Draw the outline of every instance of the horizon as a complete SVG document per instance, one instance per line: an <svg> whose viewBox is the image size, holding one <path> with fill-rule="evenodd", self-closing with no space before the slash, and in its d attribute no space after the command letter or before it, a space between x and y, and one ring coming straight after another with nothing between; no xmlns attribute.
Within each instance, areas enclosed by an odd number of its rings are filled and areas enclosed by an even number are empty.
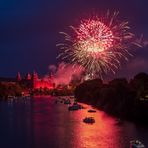
<svg viewBox="0 0 148 148"><path fill-rule="evenodd" d="M148 21L146 18L148 17L147 8L148 2L145 0L143 2L135 1L128 1L128 8L126 2L114 0L111 4L108 0L103 1L101 0L92 0L94 1L86 0L80 0L79 2L64 0L60 2L51 0L44 3L40 1L28 1L18 3L14 1L6 0L8 1L1 1L1 5L0 10L1 12L0 17L2 21L0 29L1 33L0 52L0 76L7 76L5 77L15 76L18 71L20 71L24 74L35 69L42 76L46 75L49 71L49 65L57 65L60 61L56 59L57 55L59 51L56 47L56 44L60 42L60 37L59 32L67 30L69 26L75 24L79 24L81 18L85 17L95 11L97 15L108 10L114 11L119 10L120 12L119 17L129 21L132 29L136 36L139 37L143 34L144 43L147 45L142 48L131 49L131 53L134 55L127 62L123 62L118 70L117 70L115 75L110 73L106 76L110 79L114 77L124 77L128 78L133 77L133 75L137 73L142 72L148 73L148 52L147 48L148 40L148 30L147 32Z"/></svg>
<svg viewBox="0 0 148 148"><path fill-rule="evenodd" d="M47 79L47 76L52 76L51 75L56 79L59 77L61 78L63 74L57 74L57 72L53 73L52 72L51 70L48 74L48 75L47 74L43 75L41 75L36 71L34 71L32 72L27 72L23 74L21 72L17 72L15 76L9 76L11 77L6 76L8 77L4 76L0 76L0 79L4 79L2 78L7 79L16 79L18 73L20 73L21 78L23 79L28 75L26 74L31 74L31 75L35 72L35 74L36 72L40 80L41 79ZM141 73L143 73L148 74L148 73L144 72L138 72L140 73L136 73L131 77L125 77L121 76L109 78L106 78L102 79L98 77L93 79L99 79L103 81L105 83L107 83L113 80L118 79L125 79L129 82L137 75ZM72 74L70 74L71 79L72 81ZM87 79L90 80L94 80L92 79ZM87 81L86 79L85 81Z"/></svg>

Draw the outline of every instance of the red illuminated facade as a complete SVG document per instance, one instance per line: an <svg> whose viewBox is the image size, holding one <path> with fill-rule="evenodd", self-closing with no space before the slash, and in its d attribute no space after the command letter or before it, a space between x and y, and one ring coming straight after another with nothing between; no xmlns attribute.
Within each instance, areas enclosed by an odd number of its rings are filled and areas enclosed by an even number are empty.
<svg viewBox="0 0 148 148"><path fill-rule="evenodd" d="M45 88L49 89L53 89L54 84L53 83L52 77L51 76L44 78L40 79L38 78L38 74L35 72L34 71L33 78L33 88L36 89Z"/></svg>
<svg viewBox="0 0 148 148"><path fill-rule="evenodd" d="M45 89L49 89L49 90L54 88L54 85L53 80L51 75L48 76L44 78L39 78L37 73L35 71L32 75L28 73L27 74L22 80L21 77L20 73L17 74L17 81L23 84L32 89L42 89L40 88L44 89L47 88Z"/></svg>

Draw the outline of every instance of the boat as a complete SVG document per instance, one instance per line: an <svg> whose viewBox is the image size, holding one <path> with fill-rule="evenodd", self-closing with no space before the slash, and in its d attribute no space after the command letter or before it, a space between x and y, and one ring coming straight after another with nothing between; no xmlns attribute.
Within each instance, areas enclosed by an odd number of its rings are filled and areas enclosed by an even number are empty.
<svg viewBox="0 0 148 148"><path fill-rule="evenodd" d="M91 113L93 113L97 111L95 110L90 109L90 110L87 111Z"/></svg>
<svg viewBox="0 0 148 148"><path fill-rule="evenodd" d="M92 117L87 117L83 119L83 122L91 124L95 123L95 119Z"/></svg>
<svg viewBox="0 0 148 148"><path fill-rule="evenodd" d="M71 101L68 99L64 101L64 104L71 104Z"/></svg>
<svg viewBox="0 0 148 148"><path fill-rule="evenodd" d="M8 101L12 101L10 102L17 100L17 97L15 96L8 96Z"/></svg>
<svg viewBox="0 0 148 148"><path fill-rule="evenodd" d="M130 141L130 148L145 148L144 144L138 140L134 140Z"/></svg>
<svg viewBox="0 0 148 148"><path fill-rule="evenodd" d="M69 111L80 110L78 109L83 109L83 106L75 102L76 103L72 103L74 104L70 106L68 108Z"/></svg>
<svg viewBox="0 0 148 148"><path fill-rule="evenodd" d="M8 99L16 99L16 96L8 96Z"/></svg>

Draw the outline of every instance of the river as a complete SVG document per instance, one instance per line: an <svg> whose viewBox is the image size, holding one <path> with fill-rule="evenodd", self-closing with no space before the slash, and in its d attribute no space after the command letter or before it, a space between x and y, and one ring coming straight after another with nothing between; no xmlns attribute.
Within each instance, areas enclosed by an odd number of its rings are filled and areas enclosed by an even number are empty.
<svg viewBox="0 0 148 148"><path fill-rule="evenodd" d="M10 102L5 101L0 102L0 147L3 148L129 148L129 141L134 139L138 139L144 143L147 148L148 146L148 128L143 126L137 125L133 123L125 121L121 124L117 124L117 119L109 116L105 113L99 110L95 113L90 113L86 112L92 107L84 104L82 105L86 108L81 110L75 111L68 111L68 106L60 103L55 104L55 97L34 97L34 98L22 100L22 99ZM84 118L90 116L94 117L96 122L91 125L87 124L82 121Z"/></svg>

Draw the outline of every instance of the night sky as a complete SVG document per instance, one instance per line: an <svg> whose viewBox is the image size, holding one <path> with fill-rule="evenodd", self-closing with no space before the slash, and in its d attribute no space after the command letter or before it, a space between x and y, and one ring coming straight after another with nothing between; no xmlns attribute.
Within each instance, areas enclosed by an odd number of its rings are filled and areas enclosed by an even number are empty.
<svg viewBox="0 0 148 148"><path fill-rule="evenodd" d="M119 10L120 12L120 17L124 19L129 20L131 26L134 33L138 35L143 34L146 42L148 41L148 0L82 0L26 0L22 1L16 0L1 0L0 3L0 69L0 76L5 76L10 77L15 76L19 70L22 74L36 70L39 74L43 75L49 72L48 66L52 64L57 64L56 56L57 56L58 49L56 48L56 44L59 43L60 39L59 31L67 31L68 26L79 23L79 18L86 16L93 12L99 13L106 12L108 8L112 11ZM109 76L114 77L120 76L121 77L126 76L127 78L132 76L139 72L148 72L148 46L140 49L134 49L132 52L134 56L130 59L128 63L123 63L122 67L118 71L115 76Z"/></svg>

